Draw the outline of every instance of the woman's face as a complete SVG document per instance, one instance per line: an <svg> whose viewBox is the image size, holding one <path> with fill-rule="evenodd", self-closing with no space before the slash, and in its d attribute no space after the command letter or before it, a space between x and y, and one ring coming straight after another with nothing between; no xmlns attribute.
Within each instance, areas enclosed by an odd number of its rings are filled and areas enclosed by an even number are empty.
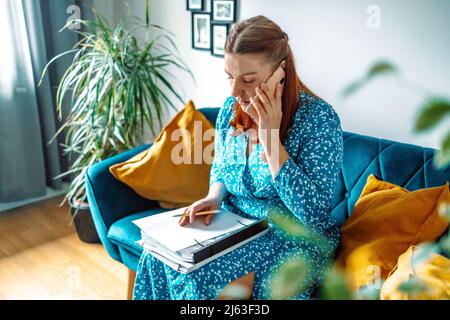
<svg viewBox="0 0 450 320"><path fill-rule="evenodd" d="M258 87L270 77L273 71L273 66L265 60L262 55L252 54L236 54L234 55L225 53L225 73L227 74L231 88L231 94L238 100L240 104L245 110L248 106L250 102L250 97L254 97L256 93L255 89Z"/></svg>

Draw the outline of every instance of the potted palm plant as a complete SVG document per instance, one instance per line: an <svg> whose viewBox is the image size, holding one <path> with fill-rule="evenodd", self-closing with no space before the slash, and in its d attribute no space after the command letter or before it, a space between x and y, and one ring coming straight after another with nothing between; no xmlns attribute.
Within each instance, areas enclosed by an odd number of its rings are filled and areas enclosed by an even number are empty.
<svg viewBox="0 0 450 320"><path fill-rule="evenodd" d="M67 97L70 102L70 111L62 126L57 132L50 143L65 130L65 142L62 146L64 154L68 155L72 162L68 171L56 177L60 178L69 175L73 176L67 192L61 204L69 203L79 237L85 242L99 242L98 237L93 226L85 192L85 174L88 167L109 157L137 146L143 144L146 125L154 136L157 124L161 129L164 113L172 109L177 110L173 100L184 102L175 88L169 68L181 69L193 76L186 64L179 58L177 48L173 40L174 35L161 27L148 22L148 4L146 21L139 21L129 30L125 29L122 22L112 29L103 17L94 12L95 20L76 20L69 23L79 22L83 27L82 31L74 31L81 35L81 39L74 48L55 57L48 63L43 72L43 77L49 66L58 59L67 54L74 54L73 61L66 71L58 86L56 104L59 119L62 119L63 100ZM139 28L143 29L148 41L142 41L133 33Z"/></svg>

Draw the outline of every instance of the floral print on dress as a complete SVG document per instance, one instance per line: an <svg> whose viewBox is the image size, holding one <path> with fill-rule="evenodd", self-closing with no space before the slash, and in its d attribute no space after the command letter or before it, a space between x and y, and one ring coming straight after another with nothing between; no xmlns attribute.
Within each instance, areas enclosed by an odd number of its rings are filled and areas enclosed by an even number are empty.
<svg viewBox="0 0 450 320"><path fill-rule="evenodd" d="M261 159L262 146L258 144L253 148L247 159L246 150L249 137L247 132L236 136L231 134L234 129L229 124L234 115L233 106L235 99L230 96L219 111L216 125L215 146L215 155L210 174L210 184L222 182L229 193L221 204L222 208L249 218L266 218L272 212L284 212L299 223L323 235L330 243L325 251L312 242L291 240L269 219L270 232L262 236L188 274L182 274L167 266L147 252L142 253L138 266L133 297L135 299L217 299L220 292L227 284L251 272L255 273L252 299L270 299L273 286L272 276L278 272L282 264L290 259L301 258L308 260L314 266L304 279L306 289L293 298L298 299L309 299L322 279L324 269L332 259L339 242L339 229L336 222L331 216L331 203L343 159L343 135L339 117L331 106L319 98L301 91L299 106L295 114L284 145L289 157L273 179L268 164Z"/></svg>

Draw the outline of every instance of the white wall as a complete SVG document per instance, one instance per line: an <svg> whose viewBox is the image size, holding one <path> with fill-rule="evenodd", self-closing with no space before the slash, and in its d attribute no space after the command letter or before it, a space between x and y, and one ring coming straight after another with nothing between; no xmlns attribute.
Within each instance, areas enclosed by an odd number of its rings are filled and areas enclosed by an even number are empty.
<svg viewBox="0 0 450 320"><path fill-rule="evenodd" d="M110 24L114 25L116 17L115 17L114 13L118 11L115 7L117 6L117 1L115 0L93 0L93 3L98 13L100 13Z"/></svg>
<svg viewBox="0 0 450 320"><path fill-rule="evenodd" d="M297 67L301 78L313 91L333 106L340 116L344 130L394 140L438 148L440 139L449 123L440 126L439 130L432 134L415 134L412 129L418 108L426 93L420 92L413 86L409 89L391 77L379 79L346 101L340 99L340 94L347 84L363 75L371 63L380 59L388 59L397 65L404 76L428 89L430 93L450 95L450 65L449 61L450 45L450 0L423 1L419 0L346 0L333 1L319 0L238 0L238 18L246 18L260 14L265 15L279 24L289 35L291 45L297 60ZM191 17L184 0L151 0L151 22L159 24L178 35L177 43L185 62L190 66L197 80L197 86L184 74L177 74L185 91L184 98L193 100L197 106L220 106L230 91L223 69L223 59L211 56L208 52L191 49ZM372 31L366 25L369 15L366 11L370 5L377 5L381 11L381 29ZM145 10L145 0L132 0L130 7L132 13L143 18ZM126 10L121 1L115 1L113 17L117 20Z"/></svg>

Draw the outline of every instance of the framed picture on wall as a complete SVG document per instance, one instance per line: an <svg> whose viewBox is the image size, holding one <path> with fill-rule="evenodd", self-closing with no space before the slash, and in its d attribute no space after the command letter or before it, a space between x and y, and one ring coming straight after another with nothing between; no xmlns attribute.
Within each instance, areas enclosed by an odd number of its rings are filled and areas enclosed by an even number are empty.
<svg viewBox="0 0 450 320"><path fill-rule="evenodd" d="M187 10L190 11L194 12L203 11L205 8L205 0L186 0L187 2Z"/></svg>
<svg viewBox="0 0 450 320"><path fill-rule="evenodd" d="M212 21L216 23L232 23L236 21L236 0L212 0L211 9Z"/></svg>
<svg viewBox="0 0 450 320"><path fill-rule="evenodd" d="M209 13L199 12L192 12L192 48L202 50L211 50L211 28L210 17L211 17Z"/></svg>
<svg viewBox="0 0 450 320"><path fill-rule="evenodd" d="M220 57L224 57L224 50L226 38L228 34L229 30L229 25L227 24L211 24L211 54L214 56Z"/></svg>

